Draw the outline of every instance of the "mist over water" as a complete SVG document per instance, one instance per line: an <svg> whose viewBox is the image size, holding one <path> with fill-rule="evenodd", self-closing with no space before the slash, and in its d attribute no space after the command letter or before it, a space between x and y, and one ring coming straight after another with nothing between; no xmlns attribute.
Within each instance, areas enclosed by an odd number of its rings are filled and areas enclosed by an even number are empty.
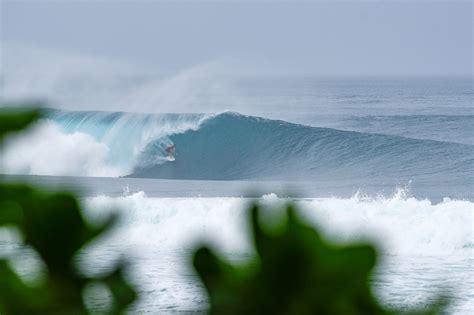
<svg viewBox="0 0 474 315"><path fill-rule="evenodd" d="M69 110L92 110L138 112L143 113L206 113L222 111L233 105L232 95L237 96L233 80L238 73L255 74L259 71L246 72L251 67L240 65L234 58L220 58L185 67L175 72L164 71L159 68L76 53L59 51L22 44L6 42L2 48L2 81L0 87L0 99L4 101L21 101L27 99L37 99L46 101L48 106ZM236 68L242 68L240 72L235 72Z"/></svg>

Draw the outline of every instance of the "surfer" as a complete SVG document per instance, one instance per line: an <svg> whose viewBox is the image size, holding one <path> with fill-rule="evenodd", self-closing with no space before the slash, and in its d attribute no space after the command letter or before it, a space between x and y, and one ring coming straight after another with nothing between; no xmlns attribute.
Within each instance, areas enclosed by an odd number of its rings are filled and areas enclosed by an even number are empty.
<svg viewBox="0 0 474 315"><path fill-rule="evenodd" d="M175 152L176 148L175 150L175 145L173 144L171 145L166 148L166 152L168 153L168 159L170 160L174 160L174 156L173 156Z"/></svg>

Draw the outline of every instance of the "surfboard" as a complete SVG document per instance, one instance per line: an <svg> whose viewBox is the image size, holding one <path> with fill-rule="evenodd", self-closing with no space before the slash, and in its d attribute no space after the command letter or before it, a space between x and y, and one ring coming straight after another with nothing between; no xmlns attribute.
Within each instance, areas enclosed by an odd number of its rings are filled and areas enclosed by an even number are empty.
<svg viewBox="0 0 474 315"><path fill-rule="evenodd" d="M168 156L167 159L169 161L175 161L175 158L170 156Z"/></svg>

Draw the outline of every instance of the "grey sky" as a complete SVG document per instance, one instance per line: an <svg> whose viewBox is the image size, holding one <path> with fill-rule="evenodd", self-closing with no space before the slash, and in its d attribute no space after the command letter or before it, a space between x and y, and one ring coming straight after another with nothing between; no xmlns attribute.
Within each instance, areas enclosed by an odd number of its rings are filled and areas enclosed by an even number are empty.
<svg viewBox="0 0 474 315"><path fill-rule="evenodd" d="M3 0L1 16L2 40L19 42L57 49L128 60L171 70L178 69L224 57L240 58L250 64L266 64L279 69L323 75L463 75L471 73L472 61L472 2L416 3L407 2L307 3L233 2L229 3L193 2L176 3L147 1L139 2L106 2L102 1L60 2L28 1L15 2Z"/></svg>

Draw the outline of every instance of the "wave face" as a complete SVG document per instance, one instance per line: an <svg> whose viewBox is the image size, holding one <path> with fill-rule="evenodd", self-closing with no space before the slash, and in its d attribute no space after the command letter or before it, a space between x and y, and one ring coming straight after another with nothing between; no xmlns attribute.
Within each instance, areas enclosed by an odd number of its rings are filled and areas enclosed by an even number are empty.
<svg viewBox="0 0 474 315"><path fill-rule="evenodd" d="M172 135L168 138L177 146L176 162L159 164L147 163L161 154L161 139L150 142L141 153L139 159L142 163L135 167L132 176L177 179L209 179L220 180L253 179L300 180L368 178L372 177L403 180L420 179L432 181L441 181L472 182L473 176L474 154L472 146L461 144L428 140L413 139L396 136L362 133L307 126L243 115L227 112L203 121L199 128Z"/></svg>
<svg viewBox="0 0 474 315"><path fill-rule="evenodd" d="M261 180L338 181L357 184L374 183L398 185L414 179L422 184L440 187L470 187L474 182L474 146L466 144L419 139L308 126L228 112L214 115L194 114L138 114L118 112L76 112L49 110L47 114L47 125L33 132L32 141L13 141L13 150L7 151L5 166L11 165L14 173L31 174L86 176L122 176L173 179L208 180ZM170 163L166 158L165 147L176 144L176 160ZM70 169L59 168L55 165L68 165ZM69 163L62 163L66 155Z"/></svg>

